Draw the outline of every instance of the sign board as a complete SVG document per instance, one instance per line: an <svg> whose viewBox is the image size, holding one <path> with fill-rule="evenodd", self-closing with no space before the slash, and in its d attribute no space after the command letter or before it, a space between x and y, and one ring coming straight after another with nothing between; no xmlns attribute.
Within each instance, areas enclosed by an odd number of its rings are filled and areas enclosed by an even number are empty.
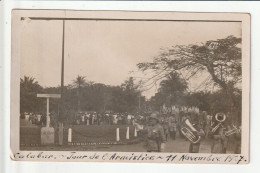
<svg viewBox="0 0 260 173"><path fill-rule="evenodd" d="M50 144L54 144L54 128L50 127L45 127L41 128L41 144L43 145Z"/></svg>
<svg viewBox="0 0 260 173"><path fill-rule="evenodd" d="M47 116L46 123L46 127L49 127L50 123L49 110L49 99L52 98L61 98L61 95L59 94L37 94L37 97L47 98L47 103L46 118Z"/></svg>
<svg viewBox="0 0 260 173"><path fill-rule="evenodd" d="M61 95L59 94L37 94L37 97L50 98L61 98Z"/></svg>

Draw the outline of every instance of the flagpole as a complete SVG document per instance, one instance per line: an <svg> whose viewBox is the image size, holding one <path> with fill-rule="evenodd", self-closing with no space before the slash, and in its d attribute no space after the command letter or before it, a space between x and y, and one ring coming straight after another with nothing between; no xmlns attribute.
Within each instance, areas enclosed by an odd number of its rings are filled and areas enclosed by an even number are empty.
<svg viewBox="0 0 260 173"><path fill-rule="evenodd" d="M63 127L64 111L64 47L65 43L64 45L65 37L65 20L62 20L63 24L62 27L63 25L62 40L62 54L61 71L61 94L60 107L59 124L59 145L63 145Z"/></svg>

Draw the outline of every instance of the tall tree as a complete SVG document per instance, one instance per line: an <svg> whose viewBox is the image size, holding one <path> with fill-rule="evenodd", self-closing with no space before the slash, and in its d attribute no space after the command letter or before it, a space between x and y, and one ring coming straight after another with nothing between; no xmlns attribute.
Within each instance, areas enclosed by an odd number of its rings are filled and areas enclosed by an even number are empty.
<svg viewBox="0 0 260 173"><path fill-rule="evenodd" d="M170 94L174 94L176 92L183 92L187 90L188 86L186 80L185 81L182 77L181 79L180 76L177 72L171 72L167 77L166 75L166 79L162 80L160 83L160 89L158 89L162 92L164 92Z"/></svg>
<svg viewBox="0 0 260 173"><path fill-rule="evenodd" d="M129 91L133 91L137 90L139 86L134 83L134 78L133 77L129 77L128 79L124 81L124 84L123 82L121 86L124 90Z"/></svg>
<svg viewBox="0 0 260 173"><path fill-rule="evenodd" d="M86 86L87 82L86 84L86 76L79 76L79 74L75 80L73 80L72 86L76 88L77 88L77 101L78 99L77 104L78 102L77 107L78 111L81 111L81 91L82 87Z"/></svg>
<svg viewBox="0 0 260 173"><path fill-rule="evenodd" d="M125 106L125 110L130 111L139 110L139 100L141 103L141 94L139 90L138 91L139 85L137 84L135 84L134 79L133 77L129 77L128 79L124 81L124 82L121 86L122 90L123 89L124 101L126 103Z"/></svg>
<svg viewBox="0 0 260 173"><path fill-rule="evenodd" d="M22 78L20 80L20 113L27 112L37 112L41 110L43 104L42 103L43 100L37 98L37 93L41 93L43 90L43 89L33 77L25 76Z"/></svg>
<svg viewBox="0 0 260 173"><path fill-rule="evenodd" d="M137 64L138 68L142 71L150 71L155 74L149 79L155 82L168 76L172 71L176 71L188 74L187 80L199 73L206 72L209 76L213 84L217 85L225 91L230 102L231 107L235 104L234 89L236 86L241 84L242 69L241 66L241 38L237 38L233 36L228 36L227 38L207 41L206 43L198 45L177 45L167 49L163 49L159 56L155 57L152 62L145 63L141 63Z"/></svg>
<svg viewBox="0 0 260 173"><path fill-rule="evenodd" d="M160 82L160 86L159 91L160 93L161 91L162 95L169 105L176 104L183 104L183 96L188 87L186 80L182 79L178 73L176 72L171 72L167 77L166 75L166 79L165 79Z"/></svg>

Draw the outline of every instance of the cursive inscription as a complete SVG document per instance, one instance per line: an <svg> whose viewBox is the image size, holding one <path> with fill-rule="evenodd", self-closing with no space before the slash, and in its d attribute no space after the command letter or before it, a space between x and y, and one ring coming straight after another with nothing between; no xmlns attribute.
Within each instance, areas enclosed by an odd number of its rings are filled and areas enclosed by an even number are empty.
<svg viewBox="0 0 260 173"><path fill-rule="evenodd" d="M246 157L242 155L232 154L219 155L211 154L173 154L151 153L123 153L109 152L105 153L91 152L64 152L61 154L57 154L41 151L43 152L28 152L22 151L24 152L18 152L14 154L13 158L16 160L41 160L74 161L114 161L119 162L117 161L142 162L155 162L178 163L216 163L223 164L221 163L236 164L247 163Z"/></svg>

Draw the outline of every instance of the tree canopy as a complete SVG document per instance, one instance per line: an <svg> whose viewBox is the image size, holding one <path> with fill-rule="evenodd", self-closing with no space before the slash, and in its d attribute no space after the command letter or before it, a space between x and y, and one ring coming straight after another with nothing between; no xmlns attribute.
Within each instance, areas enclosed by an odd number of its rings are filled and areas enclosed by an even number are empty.
<svg viewBox="0 0 260 173"><path fill-rule="evenodd" d="M77 104L78 102L77 108L79 112L81 109L81 88L85 86L86 86L87 83L86 82L85 76L79 76L79 74L75 80L74 79L71 86L75 88L77 88Z"/></svg>
<svg viewBox="0 0 260 173"><path fill-rule="evenodd" d="M24 76L24 77L20 79L20 111L23 112L38 112L42 110L43 109L38 106L42 104L43 100L37 98L37 93L41 93L43 90L43 89L33 77Z"/></svg>
<svg viewBox="0 0 260 173"><path fill-rule="evenodd" d="M152 77L153 81L157 81L164 78L170 74L171 72L176 71L189 74L186 79L189 79L195 75L201 72L207 72L210 76L212 81L221 88L226 89L234 87L237 83L241 82L242 71L241 66L241 49L239 46L241 42L241 38L237 38L233 36L228 36L227 38L215 40L210 40L203 44L193 45L176 45L166 49L162 50L159 55L153 58L153 62L145 62L137 64L138 68L142 71L151 71L155 74Z"/></svg>
<svg viewBox="0 0 260 173"><path fill-rule="evenodd" d="M137 85L132 76L126 80L119 86L114 86L106 85L101 83L87 82L86 77L82 76L77 76L77 78L69 85L64 87L64 110L66 114L70 114L70 112L89 111L94 111L103 112L107 111L122 112L134 112L139 110L139 103L145 103L145 97L141 95ZM21 90L21 108L20 112L36 112L41 111L43 114L46 110L45 105L45 100L37 98L37 93L44 93L55 94L60 93L60 87L41 87L35 79L31 77L26 77L21 80L20 86ZM59 99L50 99L50 111L58 112L59 106ZM70 115L64 115L69 117Z"/></svg>
<svg viewBox="0 0 260 173"><path fill-rule="evenodd" d="M155 83L163 79L173 72L177 72L183 74L186 76L185 80L188 80L196 75L201 73L208 74L207 82L203 81L200 86L213 85L217 86L225 92L229 101L231 106L235 104L234 92L238 90L234 89L236 88L240 89L237 86L241 85L242 74L241 59L241 38L237 38L233 36L228 36L227 38L207 41L208 42L200 44L184 45L176 45L166 49L162 49L159 55L153 58L153 62L145 62L137 64L138 69L143 72L148 71L154 75L146 81L152 81Z"/></svg>

